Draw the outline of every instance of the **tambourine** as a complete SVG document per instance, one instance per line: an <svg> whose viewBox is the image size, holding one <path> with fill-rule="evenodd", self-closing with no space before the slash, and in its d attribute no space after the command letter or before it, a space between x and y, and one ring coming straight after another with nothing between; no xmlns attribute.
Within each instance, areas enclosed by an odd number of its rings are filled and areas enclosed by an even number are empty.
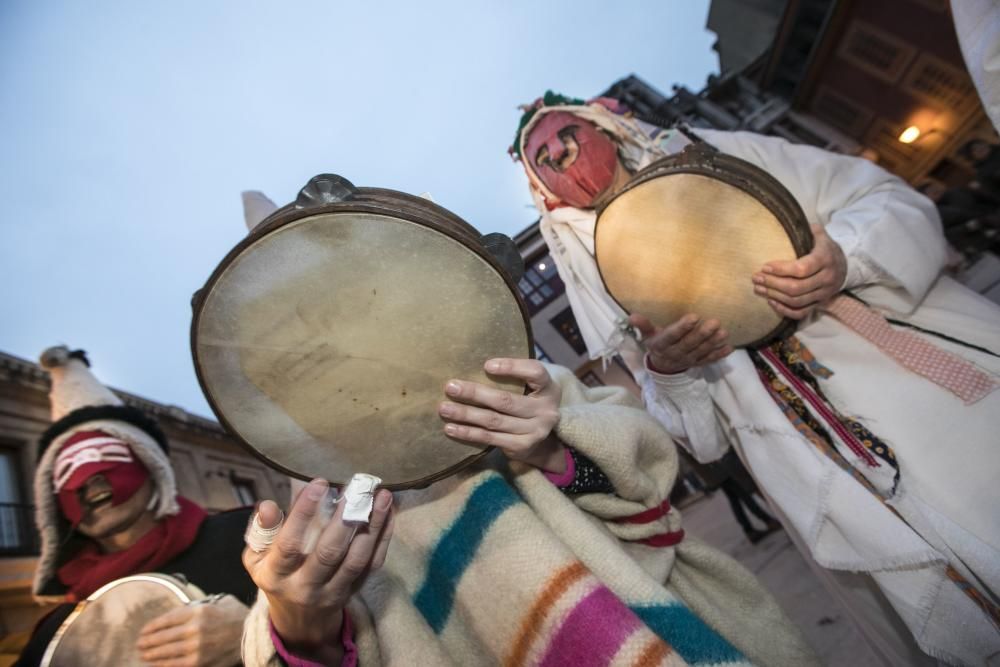
<svg viewBox="0 0 1000 667"><path fill-rule="evenodd" d="M145 664L136 647L142 628L149 622L171 610L205 598L205 594L197 587L178 577L156 573L148 573L121 578L107 584L79 603L61 625L50 642L40 662L41 667L78 667L83 664L92 667L114 667Z"/></svg>
<svg viewBox="0 0 1000 667"><path fill-rule="evenodd" d="M754 293L751 277L769 260L793 260L810 252L814 241L803 211L788 190L763 170L743 160L721 153L704 143L694 143L680 153L658 160L634 175L622 189L599 210L595 233L595 257L606 290L626 312L646 315L655 325L666 326L688 313L720 320L734 347L754 347L793 332L796 323L777 314L764 299Z"/></svg>
<svg viewBox="0 0 1000 667"><path fill-rule="evenodd" d="M437 410L446 381L455 377L522 392L524 385L501 382L484 374L483 363L491 357L533 357L529 316L515 285L524 267L513 241L500 234L483 235L461 218L426 199L386 189L356 187L338 175L320 175L310 181L294 202L270 215L225 257L195 297L191 342L197 376L212 410L232 434L268 465L299 479L325 478L335 485L345 485L356 472L380 476L386 489L421 487L456 472L485 454L488 449L446 438Z"/></svg>

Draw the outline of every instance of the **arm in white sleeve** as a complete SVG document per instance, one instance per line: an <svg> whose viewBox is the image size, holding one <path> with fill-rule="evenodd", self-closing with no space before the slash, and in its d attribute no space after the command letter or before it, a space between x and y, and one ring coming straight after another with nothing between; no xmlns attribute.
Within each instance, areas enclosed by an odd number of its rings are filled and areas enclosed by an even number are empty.
<svg viewBox="0 0 1000 667"><path fill-rule="evenodd" d="M700 368L695 368L676 374L662 374L649 370L648 366L642 382L643 399L648 412L661 423L671 436L701 463L707 463L721 458L729 448L728 442L718 421L707 383Z"/></svg>
<svg viewBox="0 0 1000 667"><path fill-rule="evenodd" d="M702 131L705 139L724 152L746 160L766 170L784 185L798 201L810 223L823 225L830 237L840 245L848 260L847 288L876 284L900 288L916 303L920 300L940 273L946 258L946 243L942 233L940 219L934 204L900 179L867 160L838 154L813 147L789 143L783 139L745 132Z"/></svg>

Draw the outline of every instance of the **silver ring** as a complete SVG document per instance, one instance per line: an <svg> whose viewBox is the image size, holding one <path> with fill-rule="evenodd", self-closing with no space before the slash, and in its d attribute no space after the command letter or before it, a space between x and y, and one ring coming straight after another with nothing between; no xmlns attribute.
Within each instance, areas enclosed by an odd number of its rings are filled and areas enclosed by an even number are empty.
<svg viewBox="0 0 1000 667"><path fill-rule="evenodd" d="M259 521L259 514L255 514L251 523L248 527L244 537L247 546L256 553L264 552L274 541L284 522L284 514L282 513L277 524L271 528L263 528Z"/></svg>

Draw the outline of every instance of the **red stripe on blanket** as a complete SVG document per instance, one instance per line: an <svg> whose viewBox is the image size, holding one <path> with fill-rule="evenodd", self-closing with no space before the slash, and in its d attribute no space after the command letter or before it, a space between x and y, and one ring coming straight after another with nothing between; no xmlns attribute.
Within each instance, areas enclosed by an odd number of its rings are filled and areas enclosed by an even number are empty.
<svg viewBox="0 0 1000 667"><path fill-rule="evenodd" d="M660 505L637 514L616 519L615 523L638 524L645 524L653 522L667 514L672 509L668 499L663 501Z"/></svg>
<svg viewBox="0 0 1000 667"><path fill-rule="evenodd" d="M674 546L681 542L685 535L685 531L682 529L679 530L660 534L647 538L634 541L649 546L660 547L665 547Z"/></svg>

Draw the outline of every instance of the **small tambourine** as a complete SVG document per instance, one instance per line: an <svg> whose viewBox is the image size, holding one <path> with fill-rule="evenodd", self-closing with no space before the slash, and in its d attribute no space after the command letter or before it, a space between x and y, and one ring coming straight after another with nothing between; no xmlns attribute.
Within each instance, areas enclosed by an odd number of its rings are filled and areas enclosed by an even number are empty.
<svg viewBox="0 0 1000 667"><path fill-rule="evenodd" d="M40 663L41 667L77 667L82 664L91 667L114 667L145 664L136 646L142 628L149 622L173 609L204 599L205 595L199 588L178 577L155 573L148 573L121 578L106 584L77 605L59 628L47 648Z"/></svg>
<svg viewBox="0 0 1000 667"><path fill-rule="evenodd" d="M425 199L386 189L358 188L339 176L321 174L302 189L296 202L277 210L228 254L195 297L191 339L195 366L202 389L216 415L229 431L267 464L299 479L323 478L342 486L358 471L378 476L388 490L423 486L451 474L485 454L489 450L446 438L437 410L445 383L454 377L523 392L523 384L502 383L486 375L482 366L489 357L533 357L529 317L515 285L524 267L512 241L499 234L482 235L456 215Z"/></svg>
<svg viewBox="0 0 1000 667"><path fill-rule="evenodd" d="M688 313L719 319L734 347L753 347L794 331L795 322L777 314L753 289L752 277L767 261L796 259L810 252L814 241L803 211L788 190L765 171L741 159L726 155L703 143L695 143L678 154L658 160L634 175L623 189L599 210L595 233L595 256L606 290L626 312L646 315L655 325L666 326Z"/></svg>

